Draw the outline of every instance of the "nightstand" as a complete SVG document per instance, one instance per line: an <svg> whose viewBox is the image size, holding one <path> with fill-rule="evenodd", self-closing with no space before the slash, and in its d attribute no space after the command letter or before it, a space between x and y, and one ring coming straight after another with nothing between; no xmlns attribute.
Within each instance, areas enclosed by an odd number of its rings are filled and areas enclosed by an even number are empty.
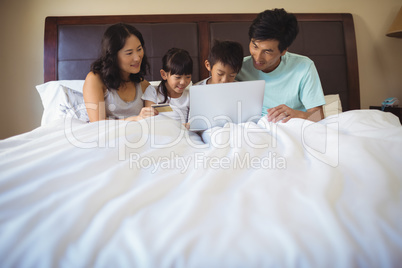
<svg viewBox="0 0 402 268"><path fill-rule="evenodd" d="M386 112L390 112L397 116L399 119L402 125L402 107L385 107L384 111ZM371 106L368 108L372 109L376 109L380 110L383 108L380 106Z"/></svg>

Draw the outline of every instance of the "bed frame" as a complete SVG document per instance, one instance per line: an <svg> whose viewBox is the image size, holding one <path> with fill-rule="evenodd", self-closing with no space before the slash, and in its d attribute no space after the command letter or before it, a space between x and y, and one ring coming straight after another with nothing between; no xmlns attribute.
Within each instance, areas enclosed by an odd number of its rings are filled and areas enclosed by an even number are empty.
<svg viewBox="0 0 402 268"><path fill-rule="evenodd" d="M243 46L245 55L249 55L248 44L248 27L257 14L184 14L180 15L148 15L47 17L45 23L44 46L44 78L45 82L53 80L71 80L84 79L89 70L90 64L98 57L102 35L109 25L119 22L134 24L144 35L146 53L151 66L150 72L145 78L150 81L160 80L159 71L163 54L171 47L179 47L188 50L194 61L193 83L205 78L209 75L203 64L208 56L210 45L214 39L239 41ZM299 23L300 31L298 36L288 51L309 56L315 63L321 79L325 95L332 94L339 94L342 102L342 107L344 111L360 108L359 80L356 43L353 19L351 14L339 13L335 14L295 14Z"/></svg>

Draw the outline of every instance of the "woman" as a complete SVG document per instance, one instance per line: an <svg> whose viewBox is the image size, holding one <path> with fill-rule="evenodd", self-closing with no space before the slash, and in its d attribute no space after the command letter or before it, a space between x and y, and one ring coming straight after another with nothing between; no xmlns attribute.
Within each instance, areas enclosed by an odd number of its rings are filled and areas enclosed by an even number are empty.
<svg viewBox="0 0 402 268"><path fill-rule="evenodd" d="M85 104L89 118L91 122L112 118L122 120L137 121L147 117L156 115L158 112L151 107L145 107L141 98L147 87L151 85L143 78L148 68L148 62L144 50L144 41L141 33L134 27L127 24L119 23L109 27L105 32L102 41L102 49L100 58L95 61L91 67L91 71L86 77L83 90Z"/></svg>

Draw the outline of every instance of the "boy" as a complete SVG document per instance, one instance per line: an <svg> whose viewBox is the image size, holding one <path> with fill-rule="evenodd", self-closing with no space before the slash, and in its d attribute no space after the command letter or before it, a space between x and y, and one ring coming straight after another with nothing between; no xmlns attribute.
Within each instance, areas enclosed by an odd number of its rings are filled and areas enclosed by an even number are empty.
<svg viewBox="0 0 402 268"><path fill-rule="evenodd" d="M242 66L243 60L243 50L242 46L238 42L230 41L221 41L215 40L209 56L205 62L205 66L209 72L210 72L211 76L195 84L195 85L199 85L212 84L234 82L237 74L240 70Z"/></svg>

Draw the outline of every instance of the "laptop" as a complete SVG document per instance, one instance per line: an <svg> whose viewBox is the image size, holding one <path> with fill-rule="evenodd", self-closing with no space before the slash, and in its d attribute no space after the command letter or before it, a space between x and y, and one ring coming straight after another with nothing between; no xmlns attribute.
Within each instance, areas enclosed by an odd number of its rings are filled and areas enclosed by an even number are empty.
<svg viewBox="0 0 402 268"><path fill-rule="evenodd" d="M263 101L265 86L265 80L257 80L253 81L248 81L227 83L204 85L190 86L190 109L189 122L191 131L198 131L203 130L217 126L221 127L228 122L234 123L257 122L261 116Z"/></svg>

